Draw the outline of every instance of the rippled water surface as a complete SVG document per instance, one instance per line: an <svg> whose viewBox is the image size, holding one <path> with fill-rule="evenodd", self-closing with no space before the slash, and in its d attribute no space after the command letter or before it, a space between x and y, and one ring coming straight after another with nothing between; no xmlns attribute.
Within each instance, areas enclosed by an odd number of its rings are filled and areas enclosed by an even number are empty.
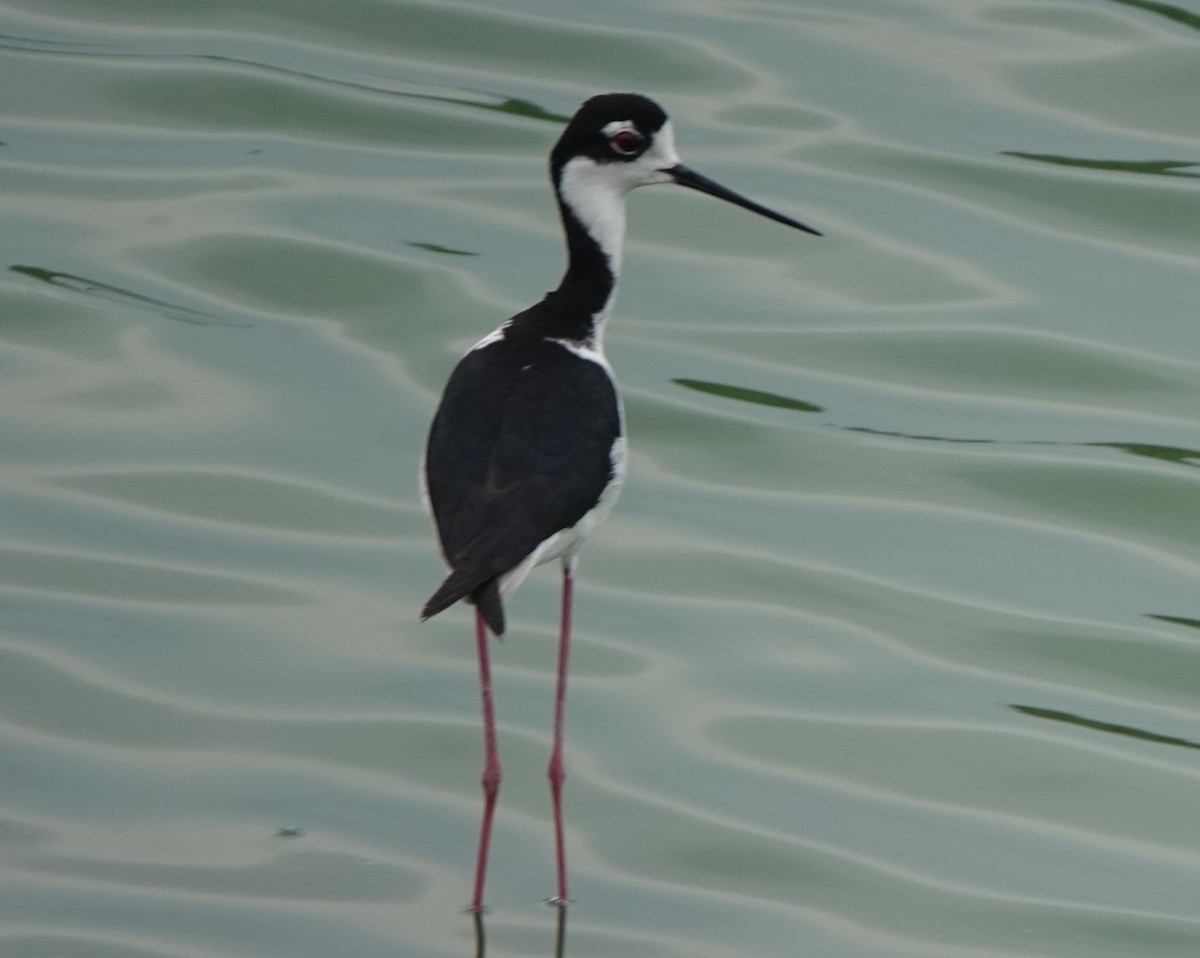
<svg viewBox="0 0 1200 958"><path fill-rule="evenodd" d="M634 457L624 498L581 562L568 746L572 907L565 954L657 958L1190 957L1200 954L1200 110L1200 4L1121 0L707 0L467 4L397 0L14 0L0 14L1 283L0 953L10 958L397 958L475 954L467 903L479 806L480 733L469 612L457 608L421 626L415 614L442 574L415 482L424 430L446 374L463 348L556 283L563 257L543 159L567 115L592 92L635 88L672 112L687 163L824 231L808 238L682 189L641 190L631 200L626 272L607 347L625 389ZM488 955L552 955L555 945L547 760L558 576L544 568L520 592L494 662L505 773L489 889Z"/></svg>

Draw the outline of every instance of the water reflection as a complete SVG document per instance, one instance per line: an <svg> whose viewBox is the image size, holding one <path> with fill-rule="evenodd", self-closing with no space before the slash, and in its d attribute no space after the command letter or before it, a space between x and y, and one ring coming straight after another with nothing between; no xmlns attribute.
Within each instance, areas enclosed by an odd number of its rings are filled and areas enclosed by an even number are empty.
<svg viewBox="0 0 1200 958"><path fill-rule="evenodd" d="M1200 620L1186 617L1173 616L1162 614L1146 613L1149 618L1168 623L1193 628L1200 629Z"/></svg>
<svg viewBox="0 0 1200 958"><path fill-rule="evenodd" d="M835 426L845 431L914 441L959 444L1002 444L1012 446L1039 446L1087 448L1110 448L1136 456L1191 467L1200 466L1200 450L1159 444L1115 441L1074 443L1055 440L1000 440L987 438L955 437L912 433L861 426ZM673 378L672 382L693 390L739 401L806 412L824 412L825 408L806 401L750 388L686 378Z"/></svg>
<svg viewBox="0 0 1200 958"><path fill-rule="evenodd" d="M447 255L468 256L475 256L479 255L477 252L452 248L431 242L409 241L407 245L429 252Z"/></svg>
<svg viewBox="0 0 1200 958"><path fill-rule="evenodd" d="M547 901L551 906L556 909L557 913L554 949L552 953L555 958L564 958L565 950L567 919L567 904L562 902ZM471 913L475 936L475 958L485 958L487 945L486 938L486 930L483 912L474 909Z"/></svg>
<svg viewBox="0 0 1200 958"><path fill-rule="evenodd" d="M437 102L508 114L564 125L570 120L570 116L549 111L532 101L499 95L485 94L475 97L438 95L410 92L388 91L404 98Z"/></svg>
<svg viewBox="0 0 1200 958"><path fill-rule="evenodd" d="M1112 0L1112 2L1157 14L1168 19L1182 24L1194 30L1200 30L1200 16L1174 5L1158 2L1154 0Z"/></svg>
<svg viewBox="0 0 1200 958"><path fill-rule="evenodd" d="M1078 168L1191 178L1200 178L1200 172L1180 172L1180 170L1200 166L1200 162L1192 160L1161 160L1139 161L1093 159L1047 154L1043 154L1014 151L1001 151L1001 155L1010 156L1033 161Z"/></svg>
<svg viewBox="0 0 1200 958"><path fill-rule="evenodd" d="M555 958L563 958L565 953L567 903L560 902L554 905L557 910L557 921L555 945L555 950L554 954Z"/></svg>
<svg viewBox="0 0 1200 958"><path fill-rule="evenodd" d="M687 378L675 378L671 382L689 389L731 399L763 405L806 412L824 412L823 407L802 400L764 391L731 385Z"/></svg>
<svg viewBox="0 0 1200 958"><path fill-rule="evenodd" d="M992 439L961 437L950 437L927 434L915 434L889 430L882 430L870 427L856 426L842 426L845 431L854 432L889 438L896 438L927 442L935 442L959 444L998 444L999 440ZM1015 441L1010 444L1055 445L1061 444L1051 441L1044 441L1032 440L1023 442Z"/></svg>
<svg viewBox="0 0 1200 958"><path fill-rule="evenodd" d="M95 280L69 273L34 266L15 264L9 266L9 270L58 288L119 303L123 306L133 306L149 309L166 318L193 324L247 327L249 324L216 317L191 308L181 306Z"/></svg>
<svg viewBox="0 0 1200 958"><path fill-rule="evenodd" d="M1200 450L1154 444L1138 443L1104 442L1096 442L1084 444L1093 447L1113 448L1134 455L1192 467L1200 466Z"/></svg>
<svg viewBox="0 0 1200 958"><path fill-rule="evenodd" d="M1010 708L1023 714L1045 719L1084 727L1095 730L1139 739L1145 741L1193 749L1200 749L1200 743L1179 737L1164 735L1129 726L1092 719L1067 712L1033 706L1010 704Z"/></svg>
<svg viewBox="0 0 1200 958"><path fill-rule="evenodd" d="M173 52L149 50L143 37L121 49L108 40L97 44L64 39L24 36L0 35L0 49L74 56L146 59L152 57L175 59L193 59L237 67L249 67L255 70L317 83L376 93L381 92L405 98L443 103L501 113L563 125L569 121L570 116L552 112L527 99L469 90L462 91L459 95L439 95L398 90L385 84L335 78L327 73L287 68L276 63L210 53L178 54Z"/></svg>

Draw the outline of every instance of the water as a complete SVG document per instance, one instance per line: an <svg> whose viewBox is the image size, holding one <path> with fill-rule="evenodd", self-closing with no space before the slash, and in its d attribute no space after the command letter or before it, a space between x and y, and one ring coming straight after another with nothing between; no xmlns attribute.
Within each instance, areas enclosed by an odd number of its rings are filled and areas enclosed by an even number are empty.
<svg viewBox="0 0 1200 958"><path fill-rule="evenodd" d="M442 574L415 488L421 440L441 385L461 349L557 282L562 254L543 162L561 122L588 94L614 88L649 92L671 111L688 164L825 232L809 238L683 190L642 190L632 198L626 271L607 346L627 395L633 469L622 502L583 556L568 724L569 955L1154 958L1200 954L1200 631L1200 337L1196 336L1200 7L1130 0L985 0L493 4L18 0L1 14L3 103L0 319L3 539L0 543L0 952L12 958L311 958L474 954L469 898L481 759L472 642L464 609L419 626L415 614ZM510 607L511 635L495 652L504 773L489 893L489 956L553 954L553 852L546 785L557 576L539 571Z"/></svg>

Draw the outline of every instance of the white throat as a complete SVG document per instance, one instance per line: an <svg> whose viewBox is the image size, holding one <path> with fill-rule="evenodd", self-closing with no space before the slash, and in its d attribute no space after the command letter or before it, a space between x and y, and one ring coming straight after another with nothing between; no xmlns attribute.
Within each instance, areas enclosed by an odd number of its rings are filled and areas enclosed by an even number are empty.
<svg viewBox="0 0 1200 958"><path fill-rule="evenodd" d="M568 161L561 169L559 187L562 199L605 255L615 283L619 276L622 261L625 227L625 198L635 184L626 184L622 178L614 175L615 170L613 164L600 164L587 157L575 157Z"/></svg>

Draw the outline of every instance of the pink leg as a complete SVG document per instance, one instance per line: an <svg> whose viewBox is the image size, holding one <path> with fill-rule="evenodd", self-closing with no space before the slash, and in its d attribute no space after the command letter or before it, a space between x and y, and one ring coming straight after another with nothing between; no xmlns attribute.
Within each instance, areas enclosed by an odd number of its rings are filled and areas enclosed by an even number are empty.
<svg viewBox="0 0 1200 958"><path fill-rule="evenodd" d="M474 890L471 908L477 915L483 911L483 899L493 818L501 780L501 768L497 747L491 679L488 630L482 615L476 610L476 634L479 662L486 759L482 780L485 802L479 839Z"/></svg>
<svg viewBox="0 0 1200 958"><path fill-rule="evenodd" d="M548 773L552 797L555 834L558 895L556 901L560 906L568 903L567 877L562 808L562 788L566 776L562 756L562 737L568 668L573 590L573 577L569 565L564 564L558 667L553 728L553 741Z"/></svg>

